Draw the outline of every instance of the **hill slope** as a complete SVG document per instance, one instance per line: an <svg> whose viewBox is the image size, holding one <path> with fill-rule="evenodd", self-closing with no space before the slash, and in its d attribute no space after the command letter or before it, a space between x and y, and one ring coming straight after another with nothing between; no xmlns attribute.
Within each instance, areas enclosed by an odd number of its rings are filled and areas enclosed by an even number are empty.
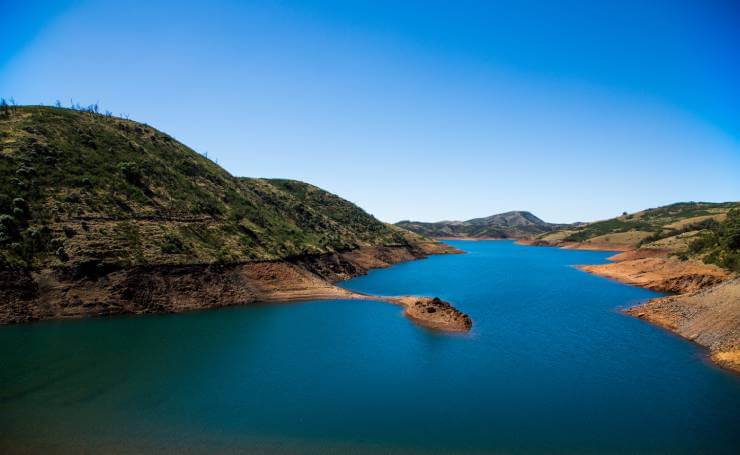
<svg viewBox="0 0 740 455"><path fill-rule="evenodd" d="M682 202L629 214L576 227L571 227L540 235L537 240L544 243L553 245L618 249L625 250L639 249L660 250L684 259L689 258L699 259L735 271L740 271L740 203L736 202L714 203L702 202Z"/></svg>
<svg viewBox="0 0 740 455"><path fill-rule="evenodd" d="M192 307L237 303L266 298L297 283L299 289L330 286L326 281L362 274L368 269L451 249L380 221L349 202L309 184L293 181L234 177L214 163L158 130L132 121L68 109L34 106L20 107L0 117L0 279L2 300L13 303L3 319L41 318L85 314L87 305L92 313L155 311L177 311L181 301L190 299ZM239 264L256 264L275 260L286 267L275 269L239 268ZM228 287L217 274L207 273L215 267L234 269ZM223 286L236 292L230 298ZM201 290L212 300L205 304Z"/></svg>
<svg viewBox="0 0 740 455"><path fill-rule="evenodd" d="M427 223L428 222L402 221L395 224L400 227L429 237L442 238L488 238L493 239L516 238L529 238L539 234L549 232L561 226L545 222L528 211L511 211L482 218L478 218L465 221L446 221Z"/></svg>
<svg viewBox="0 0 740 455"><path fill-rule="evenodd" d="M150 127L126 120L70 110L44 107L24 107L8 119L0 119L0 214L2 218L0 258L8 266L29 266L37 268L100 258L123 265L231 261L270 260L299 255L344 250L371 245L407 243L406 238L349 202L308 184L283 180L235 178L218 166L170 137Z"/></svg>

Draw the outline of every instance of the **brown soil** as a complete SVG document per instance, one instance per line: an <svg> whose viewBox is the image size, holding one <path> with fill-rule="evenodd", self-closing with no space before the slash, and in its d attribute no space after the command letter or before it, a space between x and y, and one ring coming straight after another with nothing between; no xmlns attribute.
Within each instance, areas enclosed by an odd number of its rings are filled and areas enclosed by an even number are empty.
<svg viewBox="0 0 740 455"><path fill-rule="evenodd" d="M408 246L368 247L346 252L298 257L284 261L229 264L144 266L113 270L95 264L73 269L44 270L39 272L15 271L0 272L0 323L19 323L45 319L77 318L118 314L171 313L261 302L285 302L318 299L359 299L382 300L407 306L405 298L386 298L359 294L337 287L332 283L367 273L370 269L385 267L401 262L424 258L432 254L461 253L450 246L435 242L426 242ZM426 325L448 330L460 330L451 316L445 325L439 315L460 313L450 306L450 310L423 317L412 317L415 313L407 311L408 316ZM432 299L412 298L424 301Z"/></svg>
<svg viewBox="0 0 740 455"><path fill-rule="evenodd" d="M592 242L588 243L570 242L565 242L558 246L567 249L585 250L602 251L609 251L622 252L627 251L632 247L624 244L606 243Z"/></svg>
<svg viewBox="0 0 740 455"><path fill-rule="evenodd" d="M469 316L453 307L448 303L437 298L417 297L409 296L407 297L396 297L384 298L384 300L399 304L405 307L404 314L411 319L416 322L427 327L440 330L465 332L472 328L472 321Z"/></svg>
<svg viewBox="0 0 740 455"><path fill-rule="evenodd" d="M711 360L725 368L740 372L740 278L727 270L695 260L682 261L669 255L669 250L642 248L623 251L610 257L611 264L579 266L581 270L625 283L663 292L679 294L655 299L624 311L629 314L668 329L709 349ZM595 244L566 244L541 240L517 242L525 245L570 247L591 249ZM613 250L612 245L599 245L607 247L595 249Z"/></svg>
<svg viewBox="0 0 740 455"><path fill-rule="evenodd" d="M721 366L740 372L740 278L735 278L713 287L682 295L654 299L641 305L627 309L626 313L661 326L708 348L711 354L711 359Z"/></svg>
<svg viewBox="0 0 740 455"><path fill-rule="evenodd" d="M603 243L599 243L595 242L591 243L555 241L540 239L519 239L516 243L521 245L532 246L549 246L558 247L566 249L591 250L606 251L613 251L620 252L630 250L629 246L623 244Z"/></svg>
<svg viewBox="0 0 740 455"><path fill-rule="evenodd" d="M660 292L679 293L693 292L717 284L729 278L731 273L718 267L693 260L682 261L675 258L655 256L642 257L640 252L629 252L612 257L618 261L607 264L578 266L582 270L629 284L643 287ZM617 260L621 256L626 260ZM634 259L626 259L634 256Z"/></svg>
<svg viewBox="0 0 740 455"><path fill-rule="evenodd" d="M672 331L709 349L712 360L723 367L740 372L740 278L734 278L732 272L694 260L680 260L669 256L667 251L654 249L638 249L617 254L609 258L613 263L599 265L579 266L581 270L629 284L643 287L662 292L680 294L651 300L641 305L627 309L625 313L641 318Z"/></svg>
<svg viewBox="0 0 740 455"><path fill-rule="evenodd" d="M643 249L626 251L616 254L608 258L609 260L618 262L632 260L648 258L665 258L669 257L670 251L658 249L641 248Z"/></svg>

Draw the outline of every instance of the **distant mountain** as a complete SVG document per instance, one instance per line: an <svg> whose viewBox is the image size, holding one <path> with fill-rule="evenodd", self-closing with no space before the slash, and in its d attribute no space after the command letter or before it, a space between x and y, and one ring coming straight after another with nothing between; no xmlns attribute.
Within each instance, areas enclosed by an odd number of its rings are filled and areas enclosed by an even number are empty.
<svg viewBox="0 0 740 455"><path fill-rule="evenodd" d="M567 225L547 223L528 211L511 211L486 217L460 221L420 222L404 220L395 224L400 227L426 236L438 238L478 238L483 239L530 238L565 227Z"/></svg>

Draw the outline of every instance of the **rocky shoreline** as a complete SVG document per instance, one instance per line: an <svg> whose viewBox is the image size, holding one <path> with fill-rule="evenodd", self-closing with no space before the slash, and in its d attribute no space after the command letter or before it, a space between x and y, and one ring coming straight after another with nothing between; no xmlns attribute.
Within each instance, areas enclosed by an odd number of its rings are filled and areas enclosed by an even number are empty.
<svg viewBox="0 0 740 455"><path fill-rule="evenodd" d="M710 359L723 368L740 373L740 278L727 270L695 260L679 260L663 250L637 249L619 253L609 258L612 262L607 264L579 266L580 270L624 283L674 295L652 299L637 306L625 309L624 313L643 319L697 343L708 349Z"/></svg>
<svg viewBox="0 0 740 455"><path fill-rule="evenodd" d="M650 322L706 347L710 353L710 359L721 367L740 373L740 282L740 278L734 278L714 286L688 293L653 299L643 304L626 309L625 313Z"/></svg>
<svg viewBox="0 0 740 455"><path fill-rule="evenodd" d="M106 268L99 264L81 269L0 272L0 323L9 324L49 319L66 319L124 314L172 313L262 302L289 302L319 299L356 299L381 300L407 307L406 315L415 321L437 329L459 331L461 325L457 310L450 306L424 314L409 309L409 299L427 302L434 299L410 297L384 297L363 295L335 286L336 282L365 274L371 269L387 267L402 262L425 258L433 254L454 254L460 251L439 242L422 242L408 245L368 247L342 252L295 257L284 260L230 264L155 265L115 269Z"/></svg>

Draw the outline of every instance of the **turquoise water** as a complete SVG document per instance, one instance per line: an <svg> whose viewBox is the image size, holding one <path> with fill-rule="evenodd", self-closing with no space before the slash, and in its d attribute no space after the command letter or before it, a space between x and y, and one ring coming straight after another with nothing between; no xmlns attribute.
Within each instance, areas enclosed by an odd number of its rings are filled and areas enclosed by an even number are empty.
<svg viewBox="0 0 740 455"><path fill-rule="evenodd" d="M327 301L285 305L260 305L182 314L55 322L0 327L0 452L27 450L34 452L170 452L363 453L401 453L676 452L733 453L740 444L740 378L708 364L704 351L695 345L617 311L657 294L580 272L571 265L604 262L609 253L518 246L508 241L450 242L469 252L397 265L344 283L347 288L378 294L416 294L442 297L472 316L475 329L468 335L449 335L422 329L403 318L399 307L378 302Z"/></svg>

